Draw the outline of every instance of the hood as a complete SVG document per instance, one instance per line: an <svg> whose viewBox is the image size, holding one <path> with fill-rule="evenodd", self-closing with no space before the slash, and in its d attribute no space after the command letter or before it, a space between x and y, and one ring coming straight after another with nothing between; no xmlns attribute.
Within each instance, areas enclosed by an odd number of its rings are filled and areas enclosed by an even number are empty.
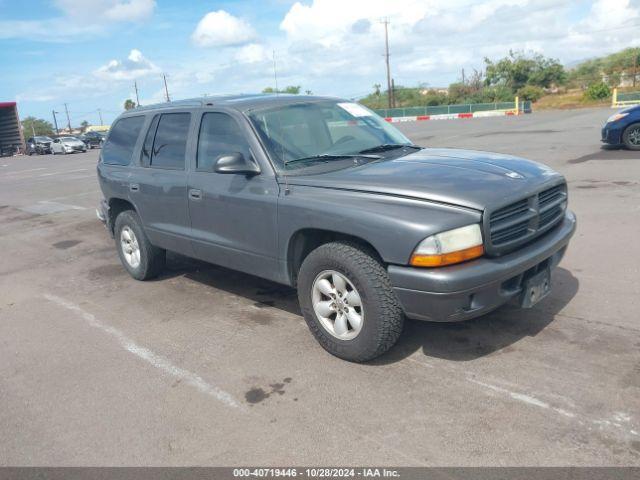
<svg viewBox="0 0 640 480"><path fill-rule="evenodd" d="M564 180L560 174L546 166L529 160L507 155L486 152L454 149L427 148L397 159L374 162L357 167L321 174L287 176L287 184L351 190L409 197L481 210L498 207L532 194L547 185L557 184Z"/></svg>

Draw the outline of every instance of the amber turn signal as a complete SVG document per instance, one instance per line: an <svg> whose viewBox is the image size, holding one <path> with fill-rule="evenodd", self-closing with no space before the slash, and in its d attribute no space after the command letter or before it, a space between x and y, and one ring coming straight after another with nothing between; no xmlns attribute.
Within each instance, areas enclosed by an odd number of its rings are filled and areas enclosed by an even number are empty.
<svg viewBox="0 0 640 480"><path fill-rule="evenodd" d="M455 264L467 261L482 256L484 253L484 249L482 245L478 245L476 246L457 251L441 254L424 254L414 253L410 260L410 265L418 267L437 267Z"/></svg>

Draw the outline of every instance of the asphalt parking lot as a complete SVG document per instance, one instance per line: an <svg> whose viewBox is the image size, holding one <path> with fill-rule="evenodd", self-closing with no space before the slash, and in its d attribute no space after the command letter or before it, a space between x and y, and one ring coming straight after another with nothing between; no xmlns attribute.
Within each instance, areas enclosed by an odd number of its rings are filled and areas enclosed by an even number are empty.
<svg viewBox="0 0 640 480"><path fill-rule="evenodd" d="M131 279L121 267L112 241L94 215L100 196L94 172L98 151L66 156L0 158L0 464L5 465L460 465L526 466L543 465L640 465L640 152L600 149L599 129L611 109L588 109L508 117L398 124L417 144L491 150L519 155L547 163L568 177L571 207L578 215L578 230L564 260L555 273L553 294L528 312L506 307L479 319L455 324L408 322L397 346L377 361L360 366L327 355L306 330L293 290L242 274L172 256L166 273L158 280L144 283Z"/></svg>

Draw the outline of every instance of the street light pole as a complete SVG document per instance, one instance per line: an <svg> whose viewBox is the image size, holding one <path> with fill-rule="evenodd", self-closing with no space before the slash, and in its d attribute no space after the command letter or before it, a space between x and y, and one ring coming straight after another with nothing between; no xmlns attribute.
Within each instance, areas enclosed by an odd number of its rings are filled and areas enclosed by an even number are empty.
<svg viewBox="0 0 640 480"><path fill-rule="evenodd" d="M70 134L71 132L71 125L70 120L67 103L64 103L66 115L68 123L68 130Z"/></svg>
<svg viewBox="0 0 640 480"><path fill-rule="evenodd" d="M54 122L56 133L56 135L59 135L59 130L56 115L56 113L60 113L53 110L52 111Z"/></svg>
<svg viewBox="0 0 640 480"><path fill-rule="evenodd" d="M393 95L391 78L389 56L390 56L389 52L388 29L389 19L385 18L383 22L385 30L385 56L387 81L388 91L388 107L392 109L393 103Z"/></svg>

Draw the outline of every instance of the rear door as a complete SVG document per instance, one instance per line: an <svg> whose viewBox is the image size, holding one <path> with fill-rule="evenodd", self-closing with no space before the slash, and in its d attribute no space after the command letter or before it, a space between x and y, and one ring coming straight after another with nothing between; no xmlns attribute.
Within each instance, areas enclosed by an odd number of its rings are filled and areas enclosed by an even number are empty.
<svg viewBox="0 0 640 480"><path fill-rule="evenodd" d="M129 185L130 197L139 212L147 234L154 245L188 255L193 254L189 237L191 228L187 204L187 159L192 116L189 111L176 111L156 114L150 121L140 153L139 165L133 169Z"/></svg>
<svg viewBox="0 0 640 480"><path fill-rule="evenodd" d="M277 260L277 207L279 188L274 174L245 119L236 111L206 111L201 113L201 120L194 133L198 139L188 183L189 197L189 210L191 219L194 253L201 259L220 265L276 280L280 271ZM215 173L212 168L218 157L239 151L247 158L257 162L262 171L257 175Z"/></svg>

